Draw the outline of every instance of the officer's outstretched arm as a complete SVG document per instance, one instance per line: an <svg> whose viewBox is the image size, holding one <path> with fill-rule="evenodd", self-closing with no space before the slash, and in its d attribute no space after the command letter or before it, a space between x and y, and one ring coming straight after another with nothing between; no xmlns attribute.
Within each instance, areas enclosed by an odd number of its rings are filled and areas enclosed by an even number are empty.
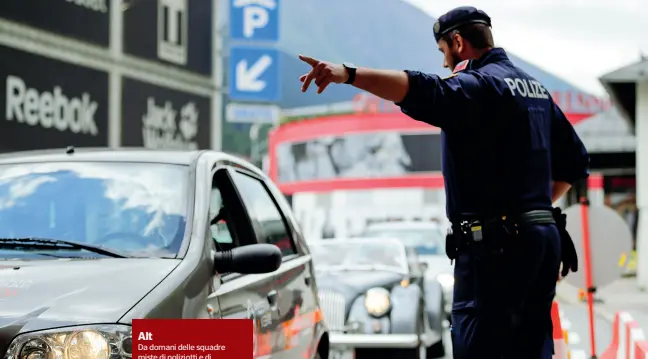
<svg viewBox="0 0 648 359"><path fill-rule="evenodd" d="M492 94L490 90L492 88L480 74L470 72L454 74L446 78L442 78L437 75L426 74L416 71L406 71L409 85L407 94L403 100L396 103L405 114L416 120L428 123L441 128L458 127L471 127L474 121L479 118L479 112L488 97Z"/></svg>
<svg viewBox="0 0 648 359"><path fill-rule="evenodd" d="M361 89L381 98L393 102L401 102L405 97L409 88L409 80L407 75L404 71L390 70L383 70L364 68L357 68L356 77L352 85L357 88Z"/></svg>
<svg viewBox="0 0 648 359"><path fill-rule="evenodd" d="M589 156L584 145L571 124L557 105L553 103L551 115L551 152L552 180L555 182L564 182L571 184L589 176Z"/></svg>

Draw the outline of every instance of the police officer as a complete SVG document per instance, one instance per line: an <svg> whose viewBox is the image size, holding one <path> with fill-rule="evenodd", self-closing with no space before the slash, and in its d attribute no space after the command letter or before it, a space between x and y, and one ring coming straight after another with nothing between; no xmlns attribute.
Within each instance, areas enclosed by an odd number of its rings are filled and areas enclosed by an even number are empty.
<svg viewBox="0 0 648 359"><path fill-rule="evenodd" d="M495 47L490 29L492 21L486 13L473 7L458 7L440 17L432 29L439 48L444 55L444 66L455 70L446 78L414 71L398 71L358 68L351 64L335 64L300 55L300 59L313 68L300 78L304 92L314 80L319 94L332 83L351 85L397 104L411 118L442 128L443 143L443 169L447 198L447 214L454 228L447 245L448 256L455 261L455 280L452 331L454 357L460 359L522 358L529 359L551 359L552 345L550 310L561 263L563 276L577 269L577 260L573 244L566 234L564 216L551 205L571 188L571 184L588 176L589 156L575 131L542 84L512 63L503 49Z"/></svg>

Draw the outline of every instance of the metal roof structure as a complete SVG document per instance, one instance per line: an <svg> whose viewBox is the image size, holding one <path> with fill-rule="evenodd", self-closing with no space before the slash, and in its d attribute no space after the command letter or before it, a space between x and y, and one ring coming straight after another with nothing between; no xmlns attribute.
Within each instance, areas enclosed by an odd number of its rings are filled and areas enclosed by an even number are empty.
<svg viewBox="0 0 648 359"><path fill-rule="evenodd" d="M617 107L615 107L599 113L578 123L574 126L576 131L581 138L590 153L609 153L634 152L636 147L636 139L633 133L633 127L629 122L625 120Z"/></svg>
<svg viewBox="0 0 648 359"><path fill-rule="evenodd" d="M648 80L648 58L642 57L639 61L611 72L600 77L600 81L619 108L621 115L630 122L632 131L634 134L634 127L636 120L636 98L637 96L636 83L642 80Z"/></svg>

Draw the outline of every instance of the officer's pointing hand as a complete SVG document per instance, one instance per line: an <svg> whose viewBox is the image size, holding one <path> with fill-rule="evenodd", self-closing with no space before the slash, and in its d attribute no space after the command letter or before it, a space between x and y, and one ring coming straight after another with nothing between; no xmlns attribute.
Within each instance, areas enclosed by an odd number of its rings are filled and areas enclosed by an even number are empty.
<svg viewBox="0 0 648 359"><path fill-rule="evenodd" d="M301 76L300 80L302 83L302 92L306 92L308 88L313 80L314 80L318 88L317 93L322 93L330 83L343 84L348 78L348 74L343 65L322 61L303 55L299 55L299 59L309 64L312 68L308 73Z"/></svg>

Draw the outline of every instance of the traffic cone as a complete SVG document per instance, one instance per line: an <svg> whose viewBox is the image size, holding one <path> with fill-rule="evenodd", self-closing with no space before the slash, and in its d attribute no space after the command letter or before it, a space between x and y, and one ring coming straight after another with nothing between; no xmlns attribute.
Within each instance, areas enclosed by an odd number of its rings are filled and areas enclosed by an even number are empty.
<svg viewBox="0 0 648 359"><path fill-rule="evenodd" d="M554 352L553 359L569 359L569 354L563 328L562 327L559 312L558 304L555 300L552 304L551 312L551 316L553 328Z"/></svg>

